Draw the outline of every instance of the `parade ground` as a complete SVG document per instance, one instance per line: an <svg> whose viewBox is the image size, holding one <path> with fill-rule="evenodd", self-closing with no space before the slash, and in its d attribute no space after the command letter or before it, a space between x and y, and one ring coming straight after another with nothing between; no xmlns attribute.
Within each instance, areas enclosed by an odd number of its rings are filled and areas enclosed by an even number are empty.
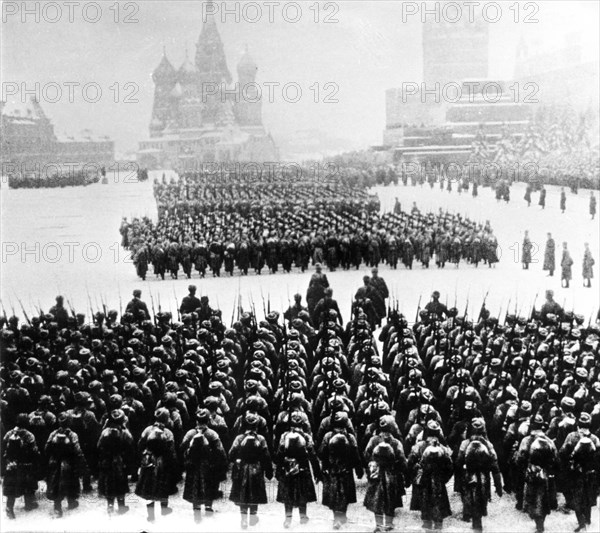
<svg viewBox="0 0 600 533"><path fill-rule="evenodd" d="M536 193L529 209L523 200L524 187L520 183L512 187L510 204L497 203L492 190L483 187L476 202L469 193L440 191L438 187L376 187L384 210L390 210L397 196L404 210L410 210L414 201L421 211L437 211L440 206L482 222L489 220L498 239L501 257L495 268L462 264L457 269L450 265L441 271L433 264L428 270L415 263L414 270L379 268L400 308L412 323L421 296L423 306L435 288L451 306L455 302L462 315L468 303L468 314L476 319L486 293L488 308L494 316L505 313L510 300L510 311L528 315L536 295L538 308L543 302L545 289L554 289L556 302L583 315L586 321L598 312L599 225L588 215L589 191L581 190L577 196L568 193L566 214L561 214L558 208L559 189L549 186L546 210L539 210ZM127 184L121 177L83 188L2 190L2 302L8 312L23 316L20 302L30 317L37 307L47 311L59 293L77 310L89 314L90 307L100 309L103 300L109 308L119 309L125 306L135 288L143 289L142 298L149 304L174 313L190 282L180 275L179 280L156 280L150 271L146 283L137 278L130 256L120 246L119 225L123 216L156 216L151 174L149 182ZM43 497L44 484L40 482L40 508L9 523L2 517L2 531L99 531L208 531L240 531L238 509L228 500L229 484L223 484L224 499L215 502L216 514L198 525L193 522L191 505L181 499L181 492L170 501L175 513L148 525L145 518L145 502L131 493L126 499L132 510L128 514L107 519L105 501L95 494L82 497L78 511L66 512L63 520L50 519L52 504ZM285 310L294 293L300 292L304 297L313 268L305 273L269 274L199 279L196 272L192 280L201 294L208 295L212 306L222 309L224 321L229 324L235 299L240 295L242 306L247 308L253 300L260 321L263 299L272 310ZM499 501L495 494L483 527L490 532L530 532L535 528L532 520L514 509L514 496L506 495ZM349 317L350 302L367 269L326 273L345 320ZM275 502L276 481L268 483L269 504L260 507L258 531L282 531L283 505ZM374 526L373 516L361 505L367 480L358 480L358 503L349 507L347 531L371 531ZM325 531L331 528L331 512L319 504L309 504L310 523L301 526L294 514L293 531ZM409 511L410 488L403 507L396 512L396 530L421 531L420 514ZM557 273L550 279L542 269L546 232L551 232L557 244ZM449 485L453 517L444 522L444 532L470 531L470 523L461 521L462 504ZM565 240L575 261L570 289L560 288L560 251ZM591 290L582 286L581 261L585 242L589 242L596 264ZM576 525L575 516L553 511L546 521L547 532L571 531ZM529 232L534 245L534 261L529 270L522 270L519 255L524 229L541 228ZM589 531L599 531L599 512L595 506Z"/></svg>

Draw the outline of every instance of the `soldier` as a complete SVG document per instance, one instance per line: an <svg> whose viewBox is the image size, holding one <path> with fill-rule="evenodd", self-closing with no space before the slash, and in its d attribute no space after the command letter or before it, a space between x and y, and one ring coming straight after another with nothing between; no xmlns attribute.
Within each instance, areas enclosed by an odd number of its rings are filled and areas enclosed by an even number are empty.
<svg viewBox="0 0 600 533"><path fill-rule="evenodd" d="M169 515L173 510L169 505L169 496L177 492L177 481L178 477L174 435L167 425L171 424L169 411L165 408L159 408L154 413L155 422L146 428L142 434L138 447L141 453L141 462L139 476L135 491L135 494L144 499L150 501L147 505L147 519L150 523L155 521L155 501L159 501L161 506L161 515Z"/></svg>
<svg viewBox="0 0 600 533"><path fill-rule="evenodd" d="M413 492L411 502L411 510L420 510L423 523L423 528L427 530L436 529L442 529L444 518L449 517L451 513L446 484L452 476L453 470L451 455L451 450L440 442L441 430L437 422L430 420L423 435L423 440L414 446L409 457L408 462L413 484Z"/></svg>
<svg viewBox="0 0 600 533"><path fill-rule="evenodd" d="M314 449L312 437L294 425L281 436L276 456L278 487L276 500L285 505L285 519L283 527L287 529L291 526L293 507L299 507L300 524L306 524L309 519L307 515L307 503L316 501L316 495L311 468L318 483L321 479L321 468Z"/></svg>
<svg viewBox="0 0 600 533"><path fill-rule="evenodd" d="M3 437L2 456L3 494L7 497L6 506L6 511L8 519L15 519L14 507L16 498L23 496L25 501L25 510L30 511L37 508L38 504L35 500L35 492L38 486L36 472L40 458L34 435L27 429L28 423L28 415L21 412L17 417L15 427L7 432Z"/></svg>
<svg viewBox="0 0 600 533"><path fill-rule="evenodd" d="M284 317L288 322L289 325L298 317L299 313L303 311L307 311L307 308L303 306L301 302L302 298L301 294L294 294L294 304L289 307L284 313Z"/></svg>
<svg viewBox="0 0 600 533"><path fill-rule="evenodd" d="M135 318L137 320L139 316L139 311L143 311L146 317L150 316L146 303L141 300L142 291L138 289L133 291L133 299L127 304L126 308L126 312L131 313Z"/></svg>
<svg viewBox="0 0 600 533"><path fill-rule="evenodd" d="M201 519L201 505L205 505L205 512L208 516L214 512L212 507L213 501L218 498L219 484L226 479L227 465L227 457L218 434L208 427L210 420L210 413L208 409L202 408L197 411L196 416L197 426L186 433L181 444L181 454L183 458L186 470L186 474L183 499L193 504L194 522L199 523Z"/></svg>
<svg viewBox="0 0 600 533"><path fill-rule="evenodd" d="M528 183L526 187L525 196L524 194L524 199L527 203L527 206L530 207L531 203L531 199L532 187L530 183Z"/></svg>
<svg viewBox="0 0 600 533"><path fill-rule="evenodd" d="M367 475L368 479L368 485L365 495L364 504L367 509L374 513L377 533L393 529L393 520L396 507L402 507L402 497L405 493L404 488L404 477L406 473L407 465L403 450L402 443L392 435L392 425L390 419L383 417L378 424L378 433L371 438L365 450L364 455L368 463Z"/></svg>
<svg viewBox="0 0 600 533"><path fill-rule="evenodd" d="M546 196L547 192L543 184L540 191L540 194L538 204L543 209L545 209L546 200Z"/></svg>
<svg viewBox="0 0 600 533"><path fill-rule="evenodd" d="M583 259L583 264L582 273L584 281L583 287L591 288L591 280L593 277L593 268L595 261L593 257L589 248L589 243L584 243L585 249Z"/></svg>
<svg viewBox="0 0 600 533"><path fill-rule="evenodd" d="M336 321L339 321L340 325L343 325L343 321L341 315L337 302L332 296L333 291L332 291L331 287L327 287L324 291L324 297L319 301L314 310L313 317L313 324L317 327L323 322L324 322L327 314L332 310L336 312Z"/></svg>
<svg viewBox="0 0 600 533"><path fill-rule="evenodd" d="M566 470L568 481L571 488L571 506L575 511L578 523L575 532L585 530L587 525L591 525L591 507L596 506L599 489L598 473L600 472L600 439L590 431L592 416L584 411L579 417L577 430L569 434L560 450L561 463Z"/></svg>
<svg viewBox="0 0 600 533"><path fill-rule="evenodd" d="M129 511L129 506L125 505L125 494L129 492L128 481L128 474L132 474L135 457L135 447L132 435L126 428L126 417L124 411L120 409L114 409L110 413L97 444L98 461L99 469L98 490L99 494L107 499L108 512L110 516L114 511L114 503L116 498L118 505L117 514L123 514Z"/></svg>
<svg viewBox="0 0 600 533"><path fill-rule="evenodd" d="M47 482L46 494L48 499L54 502L54 513L57 518L63 517L62 500L66 498L68 502L68 509L73 510L79 506L78 498L80 494L80 477L87 469L84 456L79 445L79 440L76 433L69 428L70 422L70 415L64 412L59 415L58 420L59 427L51 433L46 444L45 453L48 461Z"/></svg>
<svg viewBox="0 0 600 533"><path fill-rule="evenodd" d="M555 269L555 242L552 237L551 233L547 233L547 239L545 247L544 256L543 270L549 271L548 277L552 277Z"/></svg>
<svg viewBox="0 0 600 533"><path fill-rule="evenodd" d="M373 286L380 296L380 297L383 302L382 317L384 317L386 308L385 300L389 297L389 291L386 283L384 279L378 276L378 270L375 266L371 271L371 275L370 284Z"/></svg>
<svg viewBox="0 0 600 533"><path fill-rule="evenodd" d="M181 315L188 314L193 312L200 307L200 300L196 296L196 291L197 289L195 285L189 285L188 288L189 294L183 298L181 303L180 310Z"/></svg>
<svg viewBox="0 0 600 533"><path fill-rule="evenodd" d="M329 283L326 274L322 273L322 265L318 262L315 267L316 272L312 275L307 292L306 299L309 313L312 317L316 306L325 295L325 289L329 287Z"/></svg>
<svg viewBox="0 0 600 533"><path fill-rule="evenodd" d="M515 463L518 469L524 473L525 484L523 494L523 510L535 521L537 533L543 533L545 517L557 508L556 489L554 477L558 469L558 453L555 445L544 433L547 425L540 415L536 415L530 426L530 434L523 439L516 455Z"/></svg>
<svg viewBox="0 0 600 533"><path fill-rule="evenodd" d="M333 529L339 529L347 520L346 514L348 505L356 502L356 490L353 473L354 470L360 480L363 476L363 469L355 436L347 430L348 417L346 413L339 411L333 414L331 431L326 433L320 446L319 453L322 462L323 476L323 504L333 511Z"/></svg>
<svg viewBox="0 0 600 533"><path fill-rule="evenodd" d="M554 315L559 318L562 318L563 310L561 306L556 302L554 300L554 292L551 290L547 290L545 295L546 301L542 306L540 314L540 319L544 322L548 319L548 315Z"/></svg>
<svg viewBox="0 0 600 533"><path fill-rule="evenodd" d="M596 214L597 208L597 202L596 197L594 193L594 191L590 191L589 209L589 213L591 216L591 220L594 220Z"/></svg>
<svg viewBox="0 0 600 533"><path fill-rule="evenodd" d="M532 261L532 256L531 252L532 250L532 244L529 235L528 231L526 229L524 236L522 247L522 261L523 269L529 269L529 265Z"/></svg>
<svg viewBox="0 0 600 533"><path fill-rule="evenodd" d="M563 241L563 251L561 261L561 287L569 288L569 283L572 278L572 270L573 260L571 257L567 247L567 243Z"/></svg>
<svg viewBox="0 0 600 533"><path fill-rule="evenodd" d="M560 200L560 204L561 214L564 214L566 209L566 194L564 188L565 187L561 187Z"/></svg>
<svg viewBox="0 0 600 533"><path fill-rule="evenodd" d="M241 517L241 528L246 529L248 525L255 526L259 520L257 515L258 505L267 503L267 497L265 483L265 477L270 481L273 477L273 467L265 437L257 433L259 418L255 412L248 412L245 416L245 431L237 436L229 452L229 460L232 464L232 482L230 500L240 507ZM250 515L248 523L248 512Z"/></svg>
<svg viewBox="0 0 600 533"><path fill-rule="evenodd" d="M446 306L439 301L440 295L439 291L435 290L432 294L432 300L425 307L425 311L430 315L434 315L441 319L448 316L448 310Z"/></svg>
<svg viewBox="0 0 600 533"><path fill-rule="evenodd" d="M487 505L491 498L491 488L490 475L493 476L495 489L498 496L502 497L502 482L496 454L492 444L486 437L485 422L483 418L474 418L471 422L470 431L471 435L461 443L456 461L456 475L460 482L460 492L463 505L463 520L467 521L472 520L472 528L476 531L482 531L482 517L487 515Z"/></svg>
<svg viewBox="0 0 600 533"><path fill-rule="evenodd" d="M53 316L55 322L57 322L59 329L64 329L67 325L67 321L69 317L68 311L64 307L63 303L64 301L63 297L59 295L56 298L56 305L50 308L49 314Z"/></svg>

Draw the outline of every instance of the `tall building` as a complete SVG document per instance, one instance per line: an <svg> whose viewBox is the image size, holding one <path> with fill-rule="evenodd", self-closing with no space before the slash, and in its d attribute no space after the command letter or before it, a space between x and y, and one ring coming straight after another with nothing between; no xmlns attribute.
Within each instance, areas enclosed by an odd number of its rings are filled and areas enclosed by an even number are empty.
<svg viewBox="0 0 600 533"><path fill-rule="evenodd" d="M464 80L471 79L484 80L488 77L489 61L489 24L480 16L475 16L472 23L465 15L456 22L450 22L441 18L436 21L432 18L426 18L422 26L423 77L416 93L405 86L401 88L391 88L386 91L386 126L383 136L383 145L388 146L395 146L402 143L405 128L418 128L422 126L441 126L445 121L447 105L443 98L444 86L451 83L461 87ZM409 81L414 85L414 80Z"/></svg>
<svg viewBox="0 0 600 533"><path fill-rule="evenodd" d="M489 63L489 23L484 21L481 17L474 17L473 22L469 22L468 17L462 17L456 22L450 22L443 19L437 22L428 19L423 25L422 45L423 49L423 80L427 87L431 87L436 83L444 84L449 82L460 83L466 79L484 79L488 77Z"/></svg>
<svg viewBox="0 0 600 533"><path fill-rule="evenodd" d="M261 88L256 82L258 68L247 49L237 65L237 82L234 83L228 67L223 45L214 16L208 15L204 22L196 47L196 52L192 60L187 52L183 63L177 70L170 62L164 50L161 60L152 75L155 88L152 115L149 128L149 139L141 142L137 161L143 166L154 168L192 169L206 162L253 162L276 161L279 153L272 138L266 131L262 122Z"/></svg>

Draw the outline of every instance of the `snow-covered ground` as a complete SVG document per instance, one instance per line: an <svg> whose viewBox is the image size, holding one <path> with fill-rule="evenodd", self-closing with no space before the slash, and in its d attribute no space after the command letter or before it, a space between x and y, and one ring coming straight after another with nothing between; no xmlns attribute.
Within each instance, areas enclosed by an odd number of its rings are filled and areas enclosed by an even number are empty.
<svg viewBox="0 0 600 533"><path fill-rule="evenodd" d="M488 307L494 314L506 309L509 299L511 308L527 313L536 295L538 307L543 301L544 290L554 288L557 302L588 317L598 311L599 218L591 222L588 212L589 191L580 191L579 195L568 194L566 214L562 215L558 208L558 188L549 187L546 210L542 211L535 204L528 209L522 199L524 188L519 184L513 186L511 203L497 203L490 189L480 188L480 196L475 200L468 194L416 187L379 187L375 189L382 201L383 208L391 209L396 196L408 210L414 200L422 211L444 209L460 212L477 220L489 219L497 235L501 253L501 262L491 269L463 264L457 269L451 266L439 271L434 265L427 271L416 264L412 272L400 267L395 272L382 265L380 272L407 315L414 316L420 294L425 300L433 289L438 289L449 304L453 304L456 292L458 308L463 311L468 296L471 315L478 311L485 294L489 290ZM28 312L40 303L42 309L48 309L60 292L78 309L88 310L87 291L92 295L94 309L102 294L109 307L118 309L120 295L124 305L135 287L141 288L145 299L150 303L149 290L153 295L157 307L159 296L162 308L175 310L175 293L179 299L185 295L189 281L185 279L159 281L150 276L145 283L137 278L129 254L120 247L119 225L122 216L157 216L152 191L151 180L144 183L130 183L109 181L109 185L95 184L85 188L34 190L1 190L2 227L2 301L10 314L9 301L20 314L16 296L21 299ZM270 294L271 308L283 308L295 292L305 293L311 272L271 275L264 273L259 277L252 274L247 277L193 279L199 290L222 308L226 317L230 316L234 298L239 292L242 296L242 304L248 305L250 293L260 314L262 310L260 289L266 299ZM557 264L563 240L568 242L574 262L573 270L574 278L569 289L560 289L560 267L551 279L542 270L546 232L552 232L557 245ZM357 271L338 271L327 274L342 311L348 313L351 299L367 269ZM596 261L593 289L583 288L581 270L584 242L589 242ZM527 271L522 270L519 257L523 233L527 228L534 243L534 262Z"/></svg>
<svg viewBox="0 0 600 533"><path fill-rule="evenodd" d="M120 247L119 225L122 216L156 216L151 181L144 183L116 183L111 179L107 185L97 184L84 188L1 191L2 233L2 301L10 314L10 301L20 315L16 297L21 299L28 313L38 305L47 310L61 293L79 310L88 311L87 290L91 295L94 307L101 306L101 295L111 308L119 309L119 294L124 306L134 288L142 288L145 301L150 305L149 290L154 295L155 306L176 311L175 295L180 300L186 293L188 279L139 281L127 254ZM511 204L498 204L489 189L480 189L480 196L475 200L468 194L449 193L438 189L403 187L376 188L384 208L391 208L396 195L407 209L415 202L423 210L449 209L483 221L489 219L498 237L503 256L496 268L462 266L424 270L418 265L414 270L379 268L400 305L412 321L420 294L425 300L435 288L453 305L455 292L461 313L469 294L471 315L477 314L485 293L489 290L488 307L494 315L511 300L511 312L516 304L527 314L537 293L540 305L546 288L554 288L558 302L588 317L599 309L597 265L592 289L582 288L581 263L584 242L589 242L596 261L600 260L598 219L592 222L588 214L589 191L582 191L576 196L568 193L567 213L561 216L558 206L558 188L549 188L545 212L534 206L528 209L523 200L524 187L517 185L512 188ZM171 498L175 513L151 525L146 523L144 502L133 496L127 497L132 509L127 515L108 519L104 502L95 496L82 498L80 508L59 520L50 520L51 503L40 495L41 508L26 515L17 506L17 520L8 522L1 514L1 531L239 531L239 512L227 499L215 502L216 516L194 525L190 505L178 496ZM283 309L295 291L305 293L311 273L301 273L193 280L202 294L207 294L229 320L235 296L241 293L243 305L247 306L251 294L260 317L262 313L261 293L270 299L272 309ZM575 262L571 289L561 289L559 271L550 279L541 270L545 238L548 231L552 233L559 249L563 241L567 241ZM483 525L489 532L534 531L533 521L515 509L513 496L506 496L499 501L495 496ZM327 273L343 314L347 318L351 299L367 269L357 271ZM255 529L262 531L282 531L283 505L274 502L276 483L270 484L270 503L259 510L261 521ZM373 516L362 507L365 479L358 482L358 504L351 506L346 531L371 531L374 526ZM332 514L318 503L309 506L310 523L301 527L295 514L293 529L299 531L330 531ZM541 261L524 272L519 262L515 262L513 243L519 250L525 228L539 248L535 258ZM421 531L418 513L407 511L409 499L405 497L405 508L397 511L396 524L398 530ZM457 495L451 495L453 517L444 522L444 530L449 532L470 531L470 525L460 520L462 507ZM554 512L547 521L547 532L571 531L576 525L575 516ZM599 530L598 508L593 509L591 532Z"/></svg>

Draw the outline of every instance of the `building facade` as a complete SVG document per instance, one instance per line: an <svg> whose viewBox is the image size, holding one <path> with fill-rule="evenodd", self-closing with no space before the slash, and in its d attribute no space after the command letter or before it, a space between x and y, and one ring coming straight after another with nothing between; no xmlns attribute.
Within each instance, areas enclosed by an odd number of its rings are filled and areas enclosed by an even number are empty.
<svg viewBox="0 0 600 533"><path fill-rule="evenodd" d="M155 88L152 115L149 127L149 138L141 142L137 158L140 165L149 168L189 170L208 162L261 162L278 160L278 150L271 136L266 131L262 122L262 110L261 91L256 82L257 66L247 50L237 65L237 79L235 83L228 67L223 45L214 17L210 14L204 22L196 47L196 52L192 60L187 53L183 64L176 70L165 53L152 76Z"/></svg>
<svg viewBox="0 0 600 533"><path fill-rule="evenodd" d="M2 175L35 174L48 177L54 174L64 174L85 167L98 169L110 166L114 161L114 142L107 137L94 137L88 129L76 136L62 138L56 137L53 124L44 112L40 104L34 98L25 103L1 102L0 129L2 133L0 139L0 159L2 166Z"/></svg>

